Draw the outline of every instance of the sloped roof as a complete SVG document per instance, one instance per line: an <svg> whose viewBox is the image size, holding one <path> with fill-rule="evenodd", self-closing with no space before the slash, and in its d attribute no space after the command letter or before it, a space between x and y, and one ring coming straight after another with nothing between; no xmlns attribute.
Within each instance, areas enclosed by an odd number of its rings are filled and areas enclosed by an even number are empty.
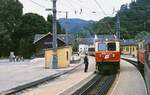
<svg viewBox="0 0 150 95"><path fill-rule="evenodd" d="M137 45L139 43L135 40L133 39L129 39L127 40L121 40L121 45Z"/></svg>
<svg viewBox="0 0 150 95"><path fill-rule="evenodd" d="M79 42L80 44L93 45L94 43L94 38L79 38Z"/></svg>
<svg viewBox="0 0 150 95"><path fill-rule="evenodd" d="M143 40L145 40L145 44L150 43L150 35L148 36Z"/></svg>
<svg viewBox="0 0 150 95"><path fill-rule="evenodd" d="M33 43L35 44L36 43L48 35L51 35L52 37L52 33L50 32L46 34L35 34L34 41ZM57 35L57 39L60 40L65 43L65 41L64 41L59 37Z"/></svg>
<svg viewBox="0 0 150 95"><path fill-rule="evenodd" d="M35 34L34 41L33 43L35 43L40 39L46 35L44 34Z"/></svg>
<svg viewBox="0 0 150 95"><path fill-rule="evenodd" d="M66 44L67 42L67 36L68 38L68 44L72 44L70 43L74 42L75 38L75 36L71 34L68 34L68 36L65 34L58 34L58 37L62 39Z"/></svg>

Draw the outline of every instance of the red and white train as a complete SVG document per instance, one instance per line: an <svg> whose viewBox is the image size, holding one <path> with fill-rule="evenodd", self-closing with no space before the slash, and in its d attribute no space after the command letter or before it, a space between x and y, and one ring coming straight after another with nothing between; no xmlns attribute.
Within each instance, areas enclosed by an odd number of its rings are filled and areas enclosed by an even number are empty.
<svg viewBox="0 0 150 95"><path fill-rule="evenodd" d="M96 66L96 70L100 72L100 73L109 72L117 72L120 67L120 42L117 40L111 40L105 39L107 40L99 40L95 42L95 52Z"/></svg>

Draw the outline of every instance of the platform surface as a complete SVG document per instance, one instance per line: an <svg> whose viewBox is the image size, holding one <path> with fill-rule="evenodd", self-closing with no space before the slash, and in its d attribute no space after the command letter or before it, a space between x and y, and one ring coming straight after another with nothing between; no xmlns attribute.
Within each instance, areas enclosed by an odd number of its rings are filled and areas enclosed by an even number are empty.
<svg viewBox="0 0 150 95"><path fill-rule="evenodd" d="M54 75L67 71L74 69L75 67L81 64L82 63L78 63L70 64L70 67L66 68L58 69L45 69L44 66L45 68L43 60L37 61L35 61L35 60L31 62L32 61L16 62L10 62L7 60L2 60L4 61L0 61L0 93L4 91L6 91L16 87L19 86L26 84L42 79L46 77L50 77L50 76Z"/></svg>
<svg viewBox="0 0 150 95"><path fill-rule="evenodd" d="M121 60L121 64L120 73L113 88L112 89L111 94L109 95L147 95L147 93L145 83L143 78L139 71L131 64L123 60Z"/></svg>
<svg viewBox="0 0 150 95"><path fill-rule="evenodd" d="M88 57L89 59L89 68L87 72L85 74L84 70L84 66L85 67L83 63L80 67L78 67L74 72L67 74L65 74L65 75L58 78L53 81L46 84L42 85L37 88L31 90L21 94L24 95L71 95L72 91L75 91L77 89L75 88L81 87L78 85L83 84L80 82L85 82L87 78L88 80L93 74L95 70L95 58L93 57ZM67 91L70 90L71 90L71 91Z"/></svg>

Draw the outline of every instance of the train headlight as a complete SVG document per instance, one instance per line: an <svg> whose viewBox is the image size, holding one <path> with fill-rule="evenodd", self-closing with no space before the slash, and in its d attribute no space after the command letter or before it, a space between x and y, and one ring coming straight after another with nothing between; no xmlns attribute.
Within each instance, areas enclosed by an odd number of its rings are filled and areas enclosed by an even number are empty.
<svg viewBox="0 0 150 95"><path fill-rule="evenodd" d="M113 59L115 56L115 54L112 54Z"/></svg>

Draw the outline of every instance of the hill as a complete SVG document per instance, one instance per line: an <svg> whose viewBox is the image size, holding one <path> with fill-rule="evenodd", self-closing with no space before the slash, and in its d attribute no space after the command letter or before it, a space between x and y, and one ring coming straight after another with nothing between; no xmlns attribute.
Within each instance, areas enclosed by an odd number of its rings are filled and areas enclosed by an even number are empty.
<svg viewBox="0 0 150 95"><path fill-rule="evenodd" d="M139 38L150 34L150 4L150 0L133 0L130 4L126 4L122 5L119 11L118 10L118 14L120 18L120 26L121 24L120 33L121 33L120 35L121 39L128 39ZM115 34L115 29L116 17L105 17L105 18L99 21L94 25L93 26L93 31L97 34Z"/></svg>
<svg viewBox="0 0 150 95"><path fill-rule="evenodd" d="M66 30L64 31L73 32L79 32L84 29L88 27L89 26L95 22L93 21L88 21L80 19L68 19L63 18L59 19L59 22L62 28Z"/></svg>

